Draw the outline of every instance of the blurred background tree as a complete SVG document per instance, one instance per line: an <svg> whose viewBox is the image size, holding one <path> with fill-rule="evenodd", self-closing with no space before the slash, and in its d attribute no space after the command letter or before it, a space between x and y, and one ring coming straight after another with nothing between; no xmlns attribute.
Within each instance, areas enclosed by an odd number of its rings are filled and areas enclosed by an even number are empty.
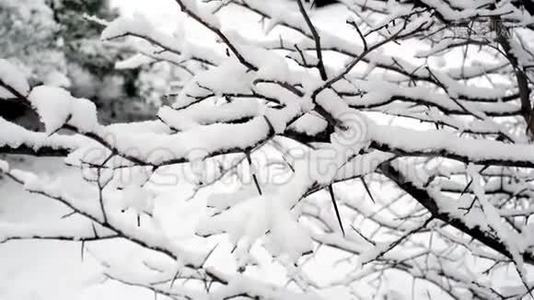
<svg viewBox="0 0 534 300"><path fill-rule="evenodd" d="M108 0L4 0L0 2L0 33L3 38L0 41L0 52L3 57L22 67L33 85L43 84L68 87L74 96L91 99L99 108L101 122L106 123L144 119L146 115L152 113L150 105L141 100L137 86L140 69L118 70L114 68L115 62L123 58L125 51L116 47L104 46L100 40L101 25L86 18L86 16L94 16L100 19L111 20L118 16L118 11L110 7ZM4 101L0 106L0 116L10 119L19 119L23 125L34 125L38 123L35 119L28 115L27 110L15 101Z"/></svg>
<svg viewBox="0 0 534 300"><path fill-rule="evenodd" d="M54 19L60 26L58 34L63 41L63 49L67 64L68 74L72 84L71 91L75 96L92 99L105 114L101 117L107 121L125 121L143 118L143 106L139 98L136 82L139 75L139 69L118 70L114 68L115 62L124 58L124 51L116 47L104 46L99 38L102 26L95 22L87 20L84 16L93 16L105 20L111 20L118 17L118 10L110 8L108 0L46 0L47 4L53 11Z"/></svg>

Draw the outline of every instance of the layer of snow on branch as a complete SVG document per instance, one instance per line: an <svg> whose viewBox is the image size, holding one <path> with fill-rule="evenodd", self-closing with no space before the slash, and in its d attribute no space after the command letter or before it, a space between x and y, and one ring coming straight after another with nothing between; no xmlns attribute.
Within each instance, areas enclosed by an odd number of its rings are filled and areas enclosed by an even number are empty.
<svg viewBox="0 0 534 300"><path fill-rule="evenodd" d="M185 130L200 125L206 125L221 122L225 122L258 116L260 110L260 106L258 102L249 100L237 99L232 102L218 106L208 102L203 102L191 107L186 110L175 110L169 107L162 107L158 113L159 118L163 120L167 124L178 130Z"/></svg>
<svg viewBox="0 0 534 300"><path fill-rule="evenodd" d="M19 93L23 95L27 94L29 90L29 85L26 79L26 77L18 68L8 61L4 59L0 59L0 81L9 86L15 90ZM0 99L5 98L11 98L16 97L11 92L0 86Z"/></svg>
<svg viewBox="0 0 534 300"><path fill-rule="evenodd" d="M83 142L82 137L78 135L74 136L57 135L49 137L47 134L40 132L36 132L30 131L20 126L1 118L0 119L0 147L7 146L14 148L25 146L34 150L38 150L43 147L48 147L52 149L77 149Z"/></svg>
<svg viewBox="0 0 534 300"><path fill-rule="evenodd" d="M9 166L8 162L4 161L5 160L0 160L0 173L4 173L9 171Z"/></svg>
<svg viewBox="0 0 534 300"><path fill-rule="evenodd" d="M84 132L94 131L98 124L96 114L96 107L90 100L79 98L75 98L67 91L60 88L45 86L40 86L33 89L28 98L37 111L41 119L45 126L47 133L52 133L60 128L67 123L76 127L79 131Z"/></svg>
<svg viewBox="0 0 534 300"><path fill-rule="evenodd" d="M101 34L101 40L107 40L123 36L129 33L134 33L145 36L149 36L153 31L153 27L143 14L134 14L134 17L122 17L118 18L113 21L105 28Z"/></svg>

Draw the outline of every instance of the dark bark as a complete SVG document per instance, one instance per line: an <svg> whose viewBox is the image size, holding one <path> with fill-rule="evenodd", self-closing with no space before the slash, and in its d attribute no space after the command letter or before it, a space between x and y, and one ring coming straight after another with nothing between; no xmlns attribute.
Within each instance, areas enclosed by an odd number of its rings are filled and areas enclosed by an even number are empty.
<svg viewBox="0 0 534 300"><path fill-rule="evenodd" d="M415 185L400 172L389 163L385 163L380 166L380 169L384 175L397 184L397 186L412 197L432 214L432 216L446 223L459 230L492 249L509 258L513 259L512 255L503 241L490 233L478 227L468 227L462 220L448 214L440 211L438 206L434 199L430 196L426 190ZM522 254L525 263L534 264L534 254L526 252Z"/></svg>
<svg viewBox="0 0 534 300"><path fill-rule="evenodd" d="M327 6L338 3L336 0L316 0L314 1L312 0L313 6L318 8ZM308 3L311 1L309 0L304 1Z"/></svg>

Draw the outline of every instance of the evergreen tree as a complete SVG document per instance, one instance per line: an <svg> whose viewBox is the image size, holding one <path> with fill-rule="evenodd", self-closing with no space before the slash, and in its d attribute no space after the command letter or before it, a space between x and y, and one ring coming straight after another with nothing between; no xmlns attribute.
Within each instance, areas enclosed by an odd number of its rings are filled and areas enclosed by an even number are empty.
<svg viewBox="0 0 534 300"><path fill-rule="evenodd" d="M143 112L148 106L141 103L136 82L140 70L115 70L114 63L124 57L124 49L105 47L100 40L101 25L86 18L86 16L95 16L101 19L112 20L118 16L118 12L110 7L109 0L6 0L0 3L0 33L3 37L0 41L0 54L24 69L32 85L44 84L68 87L74 96L88 98L95 102L102 112L101 121L105 123L130 120L142 118ZM38 122L25 108L15 101L4 101L0 106L0 116L11 120L19 119L22 124L35 126Z"/></svg>
<svg viewBox="0 0 534 300"><path fill-rule="evenodd" d="M72 82L71 92L76 96L90 98L106 113L102 116L105 121L121 121L135 119L140 115L132 111L140 106L136 81L139 73L139 69L123 70L115 70L114 63L122 58L124 54L119 48L105 47L100 40L101 25L86 19L85 16L94 16L101 19L110 20L118 17L118 12L110 8L108 0L47 0L47 4L53 9L54 19L60 26L59 35L63 41L63 51L67 60L68 75Z"/></svg>

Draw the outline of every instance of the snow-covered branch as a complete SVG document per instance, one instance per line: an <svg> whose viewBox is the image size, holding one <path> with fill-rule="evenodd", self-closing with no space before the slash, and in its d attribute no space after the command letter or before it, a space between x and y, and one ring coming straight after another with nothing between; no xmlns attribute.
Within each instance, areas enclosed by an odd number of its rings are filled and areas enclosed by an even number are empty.
<svg viewBox="0 0 534 300"><path fill-rule="evenodd" d="M89 242L122 240L142 251L132 265L94 253L106 269L106 279L144 288L173 299L263 299L328 298L330 289L342 289L345 297L369 298L388 291L383 275L398 272L413 281L414 296L430 287L453 299L519 299L532 292L531 272L534 264L533 207L534 183L534 148L532 141L532 94L534 57L532 8L521 2L343 1L336 8L342 16L324 23L322 12L306 5L303 1L223 0L202 1L176 0L178 16L216 39L199 42L181 31L174 35L163 33L142 16L123 17L108 23L101 36L106 43L125 43L138 54L116 64L120 68L135 68L145 63L166 63L187 72L176 91L163 96L168 101L150 121L105 125L99 122L96 106L89 100L73 97L66 89L43 85L30 87L23 74L7 60L0 60L0 98L20 102L37 113L45 130L33 131L0 117L0 153L6 156L0 163L0 171L26 191L58 202L85 225L73 230L34 227L0 223L0 242L24 239L48 239ZM51 179L10 167L13 154L36 156L63 156L69 169L79 169L78 187L62 184L63 177ZM264 32L255 36L225 26L229 14L261 18ZM511 288L492 281L493 276L510 266L516 271ZM329 261L333 276L316 274ZM220 263L221 256L231 263Z"/></svg>

